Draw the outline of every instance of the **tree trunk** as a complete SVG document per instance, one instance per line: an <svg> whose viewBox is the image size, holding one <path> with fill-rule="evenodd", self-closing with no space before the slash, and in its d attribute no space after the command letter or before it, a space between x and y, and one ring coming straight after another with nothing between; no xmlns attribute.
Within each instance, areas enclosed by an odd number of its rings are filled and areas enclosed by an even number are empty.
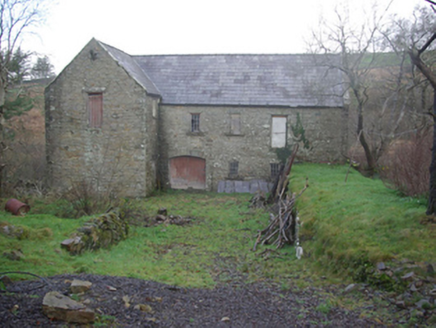
<svg viewBox="0 0 436 328"><path fill-rule="evenodd" d="M426 213L428 215L432 215L436 214L436 115L436 90L434 91L433 114L433 139L432 154L432 158L430 168L430 177L429 194L429 198L428 205Z"/></svg>
<svg viewBox="0 0 436 328"><path fill-rule="evenodd" d="M4 79L4 75L0 75L0 197L3 197L3 184L4 170L6 165L4 160L6 145L4 138L4 107L6 91L6 84Z"/></svg>
<svg viewBox="0 0 436 328"><path fill-rule="evenodd" d="M367 161L367 167L366 171L367 175L371 177L374 175L375 169L375 164L374 157L368 144L366 140L365 135L363 129L363 111L360 107L358 110L357 134L359 137L360 144L361 144L364 150L366 159Z"/></svg>
<svg viewBox="0 0 436 328"><path fill-rule="evenodd" d="M434 94L433 105L433 139L432 154L432 158L429 170L430 171L429 192L429 197L428 206L426 212L427 215L436 215L436 76L430 68L422 60L420 56L436 38L436 32L432 36L420 50L413 49L409 50L409 55L413 64L417 67L430 83L433 89Z"/></svg>

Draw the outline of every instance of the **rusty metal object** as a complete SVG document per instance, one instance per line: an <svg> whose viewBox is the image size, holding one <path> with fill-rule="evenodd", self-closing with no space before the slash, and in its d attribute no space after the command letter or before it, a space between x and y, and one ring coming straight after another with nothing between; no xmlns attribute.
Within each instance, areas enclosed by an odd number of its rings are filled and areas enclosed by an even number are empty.
<svg viewBox="0 0 436 328"><path fill-rule="evenodd" d="M16 199L11 199L9 200L8 200L5 206L5 210L17 216L23 216L30 211L30 206L24 203L23 203Z"/></svg>

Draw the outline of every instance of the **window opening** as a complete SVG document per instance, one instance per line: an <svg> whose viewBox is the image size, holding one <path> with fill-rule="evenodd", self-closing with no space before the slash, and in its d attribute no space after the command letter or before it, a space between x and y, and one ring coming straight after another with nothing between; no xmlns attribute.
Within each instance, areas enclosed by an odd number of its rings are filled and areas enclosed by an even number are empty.
<svg viewBox="0 0 436 328"><path fill-rule="evenodd" d="M152 102L152 117L155 118L157 117L157 102L158 101L154 100Z"/></svg>
<svg viewBox="0 0 436 328"><path fill-rule="evenodd" d="M270 163L271 175L271 177L273 180L277 178L277 177L280 172L281 168L281 164L279 163Z"/></svg>
<svg viewBox="0 0 436 328"><path fill-rule="evenodd" d="M238 174L238 169L239 163L236 161L232 162L230 162L229 167L229 176L237 176Z"/></svg>
<svg viewBox="0 0 436 328"><path fill-rule="evenodd" d="M230 134L236 135L240 135L241 133L241 119L240 114L231 114L230 117Z"/></svg>
<svg viewBox="0 0 436 328"><path fill-rule="evenodd" d="M286 128L287 118L284 116L273 116L272 119L272 125L271 142L271 146L274 148L282 148L286 146Z"/></svg>
<svg viewBox="0 0 436 328"><path fill-rule="evenodd" d="M103 114L103 94L101 93L89 93L88 96L88 104L89 122L89 126L92 128L99 128L102 126Z"/></svg>
<svg viewBox="0 0 436 328"><path fill-rule="evenodd" d="M191 132L200 132L200 114L191 114Z"/></svg>

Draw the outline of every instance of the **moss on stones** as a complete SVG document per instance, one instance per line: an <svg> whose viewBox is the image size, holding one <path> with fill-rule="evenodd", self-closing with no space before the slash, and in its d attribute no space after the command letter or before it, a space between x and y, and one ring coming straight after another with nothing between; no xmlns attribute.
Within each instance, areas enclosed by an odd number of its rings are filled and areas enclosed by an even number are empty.
<svg viewBox="0 0 436 328"><path fill-rule="evenodd" d="M126 221L122 219L116 211L112 211L101 215L88 221L73 234L70 239L64 240L61 244L62 247L66 249L72 254L79 254L86 250L95 250L101 248L108 248L112 245L114 245L128 237L129 227Z"/></svg>

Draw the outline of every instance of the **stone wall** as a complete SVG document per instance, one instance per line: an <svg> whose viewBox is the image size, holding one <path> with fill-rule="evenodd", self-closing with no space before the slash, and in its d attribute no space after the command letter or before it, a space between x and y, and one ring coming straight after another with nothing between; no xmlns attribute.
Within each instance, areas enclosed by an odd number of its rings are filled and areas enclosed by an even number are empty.
<svg viewBox="0 0 436 328"><path fill-rule="evenodd" d="M279 162L277 148L271 148L271 128L272 116L287 116L286 142L289 149L300 139L300 150L297 160L316 162L341 162L348 148L347 139L347 110L343 108L294 108L272 107L263 108L255 107L223 107L177 106L163 105L160 110L161 120L161 140L160 144L161 164L161 177L164 184L169 187L168 172L168 160L173 157L189 155L204 158L206 162L206 190L217 190L218 180L229 179L248 180L258 178L269 180L271 176L270 164ZM230 119L232 114L239 114L241 121L241 135L232 135L230 131ZM200 133L191 132L191 113L200 113ZM229 177L229 166L231 161L237 161L239 165L237 176ZM303 148L302 132L308 148ZM298 139L295 134L298 129L300 135ZM295 128L300 124L300 129Z"/></svg>
<svg viewBox="0 0 436 328"><path fill-rule="evenodd" d="M49 183L56 188L65 188L73 183L85 180L95 186L99 192L114 192L132 196L144 196L154 188L156 159L155 142L157 131L157 124L152 117L152 101L143 88L131 78L103 48L95 41L91 41L46 89L46 139ZM103 92L103 123L101 128L89 128L88 93Z"/></svg>
<svg viewBox="0 0 436 328"><path fill-rule="evenodd" d="M64 188L84 181L93 185L96 191L127 196L145 196L155 189L158 175L158 185L169 186L168 167L169 159L179 156L195 156L206 160L206 190L216 190L219 181L226 179L244 180L259 179L269 180L271 176L271 163L277 163L288 154L296 142L300 142L299 160L318 162L340 162L347 150L347 110L342 108L305 108L218 106L181 106L160 104L160 97L149 95L143 87L137 83L97 41L92 40L46 89L46 139L49 183L56 188ZM95 128L90 127L88 106L89 94L103 93L103 122L101 127ZM271 147L272 116L286 116L286 150ZM193 113L200 114L200 132L191 132L191 117ZM231 118L239 115L241 122L240 134L231 133ZM238 174L230 176L229 170L230 162L238 162Z"/></svg>
<svg viewBox="0 0 436 328"><path fill-rule="evenodd" d="M156 184L158 167L159 153L158 131L159 127L159 104L160 98L153 96L155 97L147 96L146 119L147 124L146 135L146 149L147 149L145 161L144 166L146 177L146 186L147 194L151 191L156 190Z"/></svg>
<svg viewBox="0 0 436 328"><path fill-rule="evenodd" d="M64 240L61 244L61 247L67 249L69 253L73 255L80 254L88 250L92 251L101 248L106 248L118 244L121 240L125 240L128 236L129 226L125 219L120 217L118 211L113 211L108 213L104 214L85 222L83 226L77 229L77 232L72 234L69 239Z"/></svg>

